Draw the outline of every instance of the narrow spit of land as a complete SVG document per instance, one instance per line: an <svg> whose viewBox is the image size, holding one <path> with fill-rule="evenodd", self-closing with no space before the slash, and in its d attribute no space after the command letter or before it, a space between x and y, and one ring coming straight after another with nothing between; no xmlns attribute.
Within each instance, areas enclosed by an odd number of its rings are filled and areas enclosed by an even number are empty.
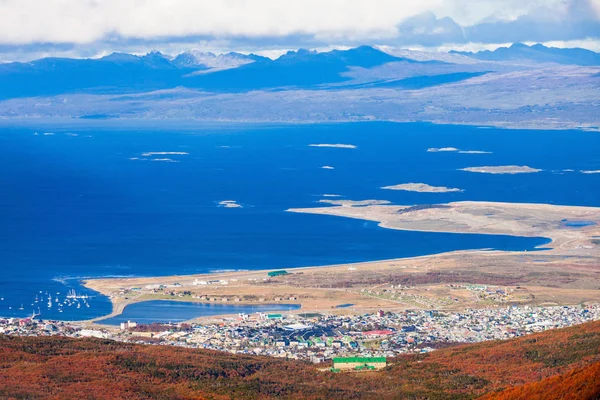
<svg viewBox="0 0 600 400"><path fill-rule="evenodd" d="M419 231L494 234L549 238L550 243L534 252L480 251L460 251L420 257L339 265L290 269L286 275L268 277L268 271L243 271L185 276L101 279L87 280L86 286L110 297L113 304L113 316L119 314L127 304L146 300L171 299L185 301L245 304L290 303L303 305L296 313L322 311L333 313L370 312L380 309L392 311L419 308L449 310L517 304L526 305L561 305L600 301L600 208L529 204L478 202L462 202L412 207L392 205L382 200L357 201L327 200L329 206L287 210L293 212L329 215L376 221L386 228ZM464 285L487 285L501 289L506 296L477 296ZM565 221L586 221L585 226L568 226ZM338 304L353 304L352 309L337 309Z"/></svg>

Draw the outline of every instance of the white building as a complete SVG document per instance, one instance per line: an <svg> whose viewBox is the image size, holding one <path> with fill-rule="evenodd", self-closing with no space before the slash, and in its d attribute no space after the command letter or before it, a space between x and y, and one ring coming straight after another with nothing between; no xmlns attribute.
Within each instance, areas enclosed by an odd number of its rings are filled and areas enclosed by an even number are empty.
<svg viewBox="0 0 600 400"><path fill-rule="evenodd" d="M126 321L128 322L123 322L120 324L120 328L121 330L125 330L136 327L137 325L137 323L132 321Z"/></svg>

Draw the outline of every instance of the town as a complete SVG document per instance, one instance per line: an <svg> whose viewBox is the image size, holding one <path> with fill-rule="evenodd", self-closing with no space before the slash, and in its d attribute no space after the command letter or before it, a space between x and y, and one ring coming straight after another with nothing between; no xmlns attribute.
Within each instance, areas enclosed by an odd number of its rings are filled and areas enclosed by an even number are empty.
<svg viewBox="0 0 600 400"><path fill-rule="evenodd" d="M402 353L427 352L455 343L473 343L490 340L507 339L551 329L566 327L600 319L600 303L584 305L543 307L513 306L503 308L469 309L460 312L415 310L396 312L379 312L361 315L327 315L319 313L287 314L241 314L236 317L224 317L204 322L141 325L129 320L114 328L86 323L39 320L35 318L18 318L0 319L0 334L26 336L42 336L61 335L71 337L92 337L147 344L178 346L226 351L231 353L259 355L304 360L316 363L323 363L338 357L393 357Z"/></svg>

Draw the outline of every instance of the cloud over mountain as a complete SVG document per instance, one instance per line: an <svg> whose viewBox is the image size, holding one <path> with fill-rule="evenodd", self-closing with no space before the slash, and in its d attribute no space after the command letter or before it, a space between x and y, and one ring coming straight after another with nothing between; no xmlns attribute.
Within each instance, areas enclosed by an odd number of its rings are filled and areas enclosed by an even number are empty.
<svg viewBox="0 0 600 400"><path fill-rule="evenodd" d="M154 49L172 53L190 47L218 50L314 47L336 45L378 44L436 46L465 43L498 43L536 41L562 41L600 37L600 0L482 0L475 2L468 0L415 0L399 2L394 0L307 0L300 2L288 0L225 0L221 1L151 0L5 0L0 3L0 52L6 55L0 59L22 59L23 54L81 54L88 56L112 51L143 52Z"/></svg>

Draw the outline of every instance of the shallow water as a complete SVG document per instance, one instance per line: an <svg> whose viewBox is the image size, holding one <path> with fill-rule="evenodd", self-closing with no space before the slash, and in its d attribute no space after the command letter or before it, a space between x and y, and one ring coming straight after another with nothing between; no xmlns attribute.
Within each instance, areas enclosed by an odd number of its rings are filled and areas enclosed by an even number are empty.
<svg viewBox="0 0 600 400"><path fill-rule="evenodd" d="M576 228L580 228L597 225L596 224L596 223L592 221L578 221L564 220L563 222L563 226L568 227Z"/></svg>
<svg viewBox="0 0 600 400"><path fill-rule="evenodd" d="M272 304L250 305L219 304L197 303L162 300L155 300L131 304L126 307L121 315L100 321L99 323L110 325L118 325L129 320L142 324L161 323L174 323L186 321L195 318L219 315L265 313L275 311L288 311L300 309L300 306L296 304Z"/></svg>

